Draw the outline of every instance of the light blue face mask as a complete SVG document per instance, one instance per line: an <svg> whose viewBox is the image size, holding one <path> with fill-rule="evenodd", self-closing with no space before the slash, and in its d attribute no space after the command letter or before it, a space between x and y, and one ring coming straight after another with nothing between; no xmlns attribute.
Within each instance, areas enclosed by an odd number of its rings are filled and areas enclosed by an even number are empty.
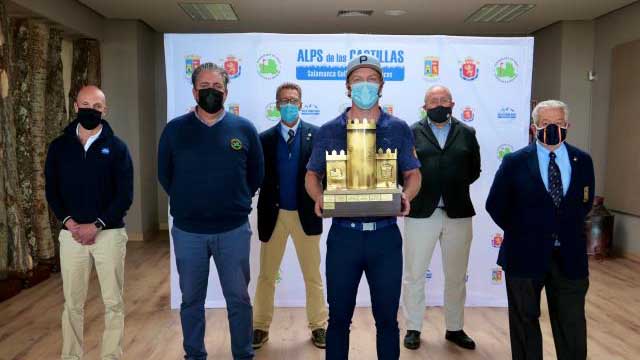
<svg viewBox="0 0 640 360"><path fill-rule="evenodd" d="M291 104L287 104L280 106L280 110L281 118L284 122L290 124L294 122L298 119L299 111L299 110L298 106Z"/></svg>
<svg viewBox="0 0 640 360"><path fill-rule="evenodd" d="M368 110L372 108L377 102L379 98L379 89L380 85L378 83L370 82L359 82L351 85L351 97L353 101L357 107L364 110Z"/></svg>

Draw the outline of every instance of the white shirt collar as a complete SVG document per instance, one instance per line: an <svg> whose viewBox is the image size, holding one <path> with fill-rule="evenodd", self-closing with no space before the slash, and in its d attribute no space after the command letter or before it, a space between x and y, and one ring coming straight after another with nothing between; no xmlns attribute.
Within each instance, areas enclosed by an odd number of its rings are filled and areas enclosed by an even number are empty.
<svg viewBox="0 0 640 360"><path fill-rule="evenodd" d="M84 149L86 153L92 144L96 141L102 132L103 128L101 124L100 127L99 131L95 134L89 137L84 145ZM76 133L78 137L80 137L79 130L80 124L78 124L76 128Z"/></svg>

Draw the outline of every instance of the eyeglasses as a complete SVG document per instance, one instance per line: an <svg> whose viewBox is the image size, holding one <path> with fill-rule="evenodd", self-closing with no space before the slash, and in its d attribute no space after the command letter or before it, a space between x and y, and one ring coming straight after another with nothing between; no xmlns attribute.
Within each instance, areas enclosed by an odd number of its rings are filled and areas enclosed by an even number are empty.
<svg viewBox="0 0 640 360"><path fill-rule="evenodd" d="M301 103L299 99L292 98L290 99L281 99L277 101L278 105L282 105L281 106L285 105L290 104L297 106Z"/></svg>

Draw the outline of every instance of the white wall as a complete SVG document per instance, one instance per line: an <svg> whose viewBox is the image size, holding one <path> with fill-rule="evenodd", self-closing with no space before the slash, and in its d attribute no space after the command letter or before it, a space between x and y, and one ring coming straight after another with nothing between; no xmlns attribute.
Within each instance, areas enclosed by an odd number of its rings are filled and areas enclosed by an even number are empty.
<svg viewBox="0 0 640 360"><path fill-rule="evenodd" d="M590 152L594 162L596 178L596 195L603 195L606 178L607 144L608 130L623 131L625 129L610 129L608 123L610 107L611 59L612 49L617 45L640 38L640 4L639 2L603 16L592 21L568 21L557 23L534 33L535 39L533 90L533 99L559 98L570 105L572 127L569 133L570 142ZM619 254L640 253L640 217L613 212L616 216L614 235L614 251ZM588 70L594 70L598 79L591 82L586 79Z"/></svg>
<svg viewBox="0 0 640 360"><path fill-rule="evenodd" d="M596 168L596 189L599 194L603 193L607 176L614 176L605 173L607 157L606 155L608 131L625 131L625 129L615 129L609 128L608 123L610 108L611 66L612 49L616 46L634 40L640 39L640 1L631 5L606 15L595 20L594 68L599 79L594 83L592 91L592 109L591 146L592 154ZM640 253L640 217L616 213L616 223L614 239L614 247L618 253ZM633 68L628 71L635 71Z"/></svg>

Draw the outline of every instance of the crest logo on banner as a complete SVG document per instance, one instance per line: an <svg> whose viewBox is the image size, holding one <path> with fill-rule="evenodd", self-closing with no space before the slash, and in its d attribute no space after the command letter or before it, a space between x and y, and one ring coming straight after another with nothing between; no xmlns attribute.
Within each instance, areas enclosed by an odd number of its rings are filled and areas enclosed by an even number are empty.
<svg viewBox="0 0 640 360"><path fill-rule="evenodd" d="M195 69L200 66L201 61L201 57L198 55L189 55L185 57L185 76L190 79Z"/></svg>
<svg viewBox="0 0 640 360"><path fill-rule="evenodd" d="M503 280L503 270L499 267L495 268L493 268L492 271L491 279L493 284L497 285L502 284Z"/></svg>
<svg viewBox="0 0 640 360"><path fill-rule="evenodd" d="M383 111L391 115L393 115L394 108L392 104L385 104L387 105L383 105L382 110L383 108Z"/></svg>
<svg viewBox="0 0 640 360"><path fill-rule="evenodd" d="M513 148L511 145L507 144L503 144L499 146L497 150L497 156L500 161L502 161L505 156L513 152Z"/></svg>
<svg viewBox="0 0 640 360"><path fill-rule="evenodd" d="M495 75L498 80L502 82L507 83L512 81L516 79L518 75L518 64L513 58L505 57L498 60L495 64Z"/></svg>
<svg viewBox="0 0 640 360"><path fill-rule="evenodd" d="M474 120L475 116L475 112L473 108L468 106L466 107L465 107L461 113L461 119L466 122L471 122Z"/></svg>
<svg viewBox="0 0 640 360"><path fill-rule="evenodd" d="M472 81L478 78L479 74L479 62L468 56L462 63L460 67L460 77L464 80L468 81Z"/></svg>
<svg viewBox="0 0 640 360"><path fill-rule="evenodd" d="M234 79L240 76L241 72L241 68L240 59L232 55L230 55L223 59L223 67L229 76L230 79Z"/></svg>
<svg viewBox="0 0 640 360"><path fill-rule="evenodd" d="M504 239L502 234L498 233L496 233L491 240L491 244L493 248L500 248Z"/></svg>
<svg viewBox="0 0 640 360"><path fill-rule="evenodd" d="M497 115L497 118L501 120L508 120L506 121L514 120L517 118L517 114L515 110L513 108L509 107L504 107L499 110L499 111Z"/></svg>
<svg viewBox="0 0 640 360"><path fill-rule="evenodd" d="M276 77L280 74L281 68L281 63L279 59L275 55L271 54L264 54L258 58L257 64L258 74L263 78L268 79L272 79Z"/></svg>
<svg viewBox="0 0 640 360"><path fill-rule="evenodd" d="M227 106L227 111L237 116L241 115L240 114L240 105L236 103L232 103Z"/></svg>
<svg viewBox="0 0 640 360"><path fill-rule="evenodd" d="M424 79L431 81L438 80L439 78L440 62L439 57L425 57L424 62Z"/></svg>
<svg viewBox="0 0 640 360"><path fill-rule="evenodd" d="M307 120L312 121L317 119L320 115L320 108L315 104L304 104L302 108L301 113L303 120Z"/></svg>
<svg viewBox="0 0 640 360"><path fill-rule="evenodd" d="M276 106L276 104L277 103L273 102L268 104L265 108L265 116L268 120L273 121L280 121L281 117L281 115L279 111Z"/></svg>

